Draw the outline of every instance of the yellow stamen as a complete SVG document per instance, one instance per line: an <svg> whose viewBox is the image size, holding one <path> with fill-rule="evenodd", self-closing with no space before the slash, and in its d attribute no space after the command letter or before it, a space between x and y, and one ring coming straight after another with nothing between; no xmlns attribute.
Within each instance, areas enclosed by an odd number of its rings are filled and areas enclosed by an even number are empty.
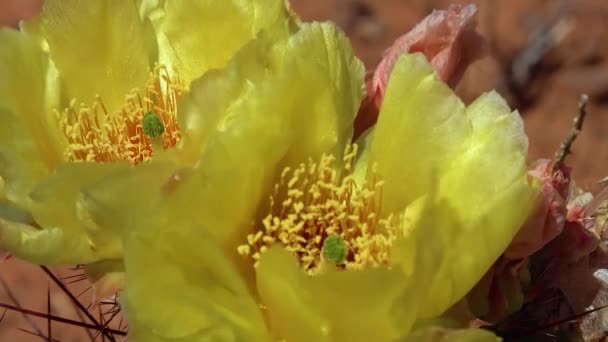
<svg viewBox="0 0 608 342"><path fill-rule="evenodd" d="M181 96L183 87L178 76L171 77L168 70L165 66L160 65L155 67L152 72L143 92L137 89L132 90L126 97L125 103L120 111L116 113L109 113L101 99L98 95L90 108L82 104L77 110L75 99L71 101L70 106L61 113L56 111L60 126L68 142L68 146L65 152L66 158L71 161L83 161L106 162L125 160L135 164L149 160L153 153L152 141L143 131L141 123L144 113L153 112L161 119L164 126L164 131L160 137L163 148L167 149L174 146L180 139L180 135L176 116L177 110L177 102Z"/></svg>
<svg viewBox="0 0 608 342"><path fill-rule="evenodd" d="M353 165L357 152L357 145L347 147L341 169L334 168L335 160L334 156L324 155L318 163L311 160L295 169L285 168L270 200L270 213L262 222L263 228L259 227L247 237L247 243L236 248L239 253L252 258L256 267L262 253L272 245L278 243L298 257L301 267L309 274L313 275L319 272L323 263L322 250L324 242L328 236L340 236L348 247L348 255L340 267L348 269L358 269L388 264L391 247L394 240L402 234L402 226L391 216L383 219L379 218L383 182L377 179L376 172L372 167L370 181L366 182L359 188L353 178Z"/></svg>

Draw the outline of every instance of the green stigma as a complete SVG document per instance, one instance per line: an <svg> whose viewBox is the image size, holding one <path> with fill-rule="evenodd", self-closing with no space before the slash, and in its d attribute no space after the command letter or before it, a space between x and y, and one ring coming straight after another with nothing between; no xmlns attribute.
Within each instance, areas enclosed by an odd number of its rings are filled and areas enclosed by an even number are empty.
<svg viewBox="0 0 608 342"><path fill-rule="evenodd" d="M337 264L343 264L348 254L348 249L346 244L344 240L341 236L337 235L329 235L323 243L322 253L324 260Z"/></svg>
<svg viewBox="0 0 608 342"><path fill-rule="evenodd" d="M165 129L163 122L159 116L153 112L149 111L150 112L145 113L142 119L142 128L144 133L151 138L156 138L161 136Z"/></svg>

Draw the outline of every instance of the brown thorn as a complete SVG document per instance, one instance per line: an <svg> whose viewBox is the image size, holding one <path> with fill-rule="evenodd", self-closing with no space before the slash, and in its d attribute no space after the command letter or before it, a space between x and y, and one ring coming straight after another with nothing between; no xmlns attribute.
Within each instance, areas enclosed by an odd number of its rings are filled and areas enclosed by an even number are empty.
<svg viewBox="0 0 608 342"><path fill-rule="evenodd" d="M81 296L87 292L92 289L92 286L88 286L88 287L77 295L76 294L76 298L80 298ZM87 309L89 309L88 307Z"/></svg>
<svg viewBox="0 0 608 342"><path fill-rule="evenodd" d="M55 342L62 342L59 340L53 339L43 335L40 335L34 332L20 328L17 328L17 330L19 330L25 333L35 336L39 337L44 340L46 341Z"/></svg>
<svg viewBox="0 0 608 342"><path fill-rule="evenodd" d="M6 309L5 308L1 316L0 317L0 324L4 319L8 310Z"/></svg>
<svg viewBox="0 0 608 342"><path fill-rule="evenodd" d="M557 171L564 163L566 156L571 153L571 147L573 143L582 130L583 123L587 113L586 108L589 98L587 94L582 94L579 99L578 106L578 113L574 120L574 124L568 136L561 142L560 147L554 158L553 165L553 172Z"/></svg>
<svg viewBox="0 0 608 342"><path fill-rule="evenodd" d="M8 296L12 303L16 305L17 307L21 307L21 304L4 279L0 277L0 283L4 289L5 292ZM24 314L22 314L22 315L25 320L38 335L43 335L42 331L40 329L34 321L28 316Z"/></svg>
<svg viewBox="0 0 608 342"><path fill-rule="evenodd" d="M91 329L85 329L85 331L87 335L91 341L95 341L97 339L91 331ZM86 319L80 310L75 310L78 317L81 321L84 321ZM96 330L97 333L99 333L99 330Z"/></svg>
<svg viewBox="0 0 608 342"><path fill-rule="evenodd" d="M50 315L51 313L51 300L50 287L50 283L48 283L47 292L47 314ZM52 326L50 318L47 318L47 335L50 342L52 339L52 330L51 326Z"/></svg>
<svg viewBox="0 0 608 342"><path fill-rule="evenodd" d="M110 341L115 342L115 340L112 335L108 332L109 328L100 324L96 319L71 292L66 286L66 285L61 282L47 267L40 265L40 267L70 299L85 316L88 317L91 322L93 322L96 327L96 329L101 331Z"/></svg>
<svg viewBox="0 0 608 342"><path fill-rule="evenodd" d="M81 275L80 278L71 280L71 281L65 283L68 285L69 285L83 281L87 280L87 277L85 275Z"/></svg>
<svg viewBox="0 0 608 342"><path fill-rule="evenodd" d="M101 310L101 307L98 308L98 313L99 319L101 323L107 326L107 324L108 323L104 322L104 317ZM104 335L101 335L102 341L103 342L107 341L106 340Z"/></svg>
<svg viewBox="0 0 608 342"><path fill-rule="evenodd" d="M126 336L126 332L105 327L100 327L93 324L77 321L53 315L50 315L12 305L9 305L4 303L0 303L0 307L13 311L24 313L22 314L43 318L49 318L54 321L81 327L96 330L96 331L103 330L109 333L121 336Z"/></svg>
<svg viewBox="0 0 608 342"><path fill-rule="evenodd" d="M111 315L106 321L107 324L111 323L114 318L117 317L120 312L119 310L115 310L117 311L109 312L106 314L111 314Z"/></svg>

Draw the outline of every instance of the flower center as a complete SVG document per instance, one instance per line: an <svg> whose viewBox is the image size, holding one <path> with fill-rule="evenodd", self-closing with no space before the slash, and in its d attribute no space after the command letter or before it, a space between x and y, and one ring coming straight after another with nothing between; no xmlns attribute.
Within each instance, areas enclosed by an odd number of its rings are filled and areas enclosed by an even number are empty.
<svg viewBox="0 0 608 342"><path fill-rule="evenodd" d="M149 160L153 153L153 139L160 139L157 146L161 146L165 149L173 147L180 139L180 135L176 116L177 110L177 103L182 94L182 85L178 76L171 76L166 66L157 65L151 73L144 90L134 89L126 97L125 102L120 111L116 113L109 113L99 95L90 107L82 105L77 109L75 99L63 112L55 111L62 131L68 143L65 154L68 161L109 162L124 160L134 164ZM150 127L157 136L150 136L145 129Z"/></svg>
<svg viewBox="0 0 608 342"><path fill-rule="evenodd" d="M358 187L353 176L353 165L357 152L357 145L347 147L341 168L334 167L335 157L328 155L322 156L319 162L309 161L292 170L289 166L282 173L281 178L270 198L270 212L255 231L247 236L247 243L237 247L239 254L252 258L256 267L261 256L271 245L278 243L298 257L301 266L308 274L313 275L321 271L323 265L333 265L342 269L358 269L388 264L392 243L397 237L402 235L402 226L391 216L383 219L379 218L383 182L377 179L376 172L372 167L370 180Z"/></svg>

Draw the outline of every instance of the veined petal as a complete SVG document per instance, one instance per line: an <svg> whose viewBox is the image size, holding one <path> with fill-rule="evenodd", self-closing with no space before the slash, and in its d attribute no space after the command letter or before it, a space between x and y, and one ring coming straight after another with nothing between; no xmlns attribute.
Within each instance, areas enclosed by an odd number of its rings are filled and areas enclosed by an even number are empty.
<svg viewBox="0 0 608 342"><path fill-rule="evenodd" d="M370 161L377 164L379 176L385 181L383 208L387 213L398 212L418 197L433 190L437 193L428 205L436 210L436 215L447 218L439 231L422 233L441 242L442 260L433 268L437 274L430 288L430 295L421 312L423 318L436 317L465 295L505 249L533 206L538 190L528 183L525 165L527 141L518 113L512 113L502 99L495 93L485 95L465 110L461 102L446 85L435 78L427 61L420 55L408 55L400 58L395 67L389 83L386 97L374 135ZM428 230L430 226L411 223L413 231Z"/></svg>
<svg viewBox="0 0 608 342"><path fill-rule="evenodd" d="M8 29L0 29L0 108L4 107L10 112L21 122L29 137L34 143L38 153L28 157L42 160L49 170L62 160L63 142L60 138L57 122L50 111L50 107L57 104L58 94L57 80L49 63L48 55L42 51L40 45L35 39L16 31Z"/></svg>
<svg viewBox="0 0 608 342"><path fill-rule="evenodd" d="M84 265L83 268L88 280L91 282L93 295L92 302L92 306L98 305L100 301L112 296L123 288L125 273L124 263L122 259L118 260L114 259L115 260L104 260Z"/></svg>
<svg viewBox="0 0 608 342"><path fill-rule="evenodd" d="M261 30L282 31L286 32L288 21L287 13L282 0L263 0L247 1L225 0L198 0L194 1L164 1L164 17L155 20L160 51L160 60L162 64L174 66L179 72L188 87L191 81L199 77L205 72L212 69L223 67L237 51L258 34Z"/></svg>
<svg viewBox="0 0 608 342"><path fill-rule="evenodd" d="M332 154L340 159L346 144L350 141L353 131L353 122L363 95L364 66L359 59L354 56L348 38L332 24L313 24L303 25L298 33L291 37L285 50L279 48L274 52L288 62L280 74L281 78L278 83L287 85L291 84L298 96L294 96L295 102L292 109L294 140L289 152L292 158L285 160L287 165L296 165L310 158L317 159L324 153Z"/></svg>
<svg viewBox="0 0 608 342"><path fill-rule="evenodd" d="M147 215L151 209L155 206L163 195L163 187L173 181L175 177L179 177L180 172L175 170L175 164L152 161L140 164L135 167L124 168L108 174L95 182L87 184L82 187L76 204L81 208L91 222L90 229L100 234L118 234L123 235L125 228L133 226L142 215Z"/></svg>
<svg viewBox="0 0 608 342"><path fill-rule="evenodd" d="M398 325L401 336L407 336L419 318L430 298L429 284L433 284L437 277L436 270L442 263L445 257L445 246L449 244L449 240L459 229L459 224L452 208L446 203L437 197L437 189L435 185L428 193L413 202L402 215L402 222L405 230L404 236L394 241L391 253L391 262L394 267L399 267L407 277L401 297L395 304L394 319Z"/></svg>
<svg viewBox="0 0 608 342"><path fill-rule="evenodd" d="M465 295L483 275L506 248L533 209L540 194L538 187L531 184L528 179L525 161L527 150L527 138L523 130L522 120L517 112L511 112L503 99L497 93L490 93L482 96L467 108L466 117L470 120L473 131L464 148L456 157L446 172L441 175L439 195L453 207L457 214L462 229L453 235L446 247L446 257L438 272L437 278L431 289L431 296L424 314L427 318L439 314Z"/></svg>
<svg viewBox="0 0 608 342"><path fill-rule="evenodd" d="M470 124L464 114L465 106L447 85L437 80L430 65L422 54L413 54L400 57L393 70L375 130L370 161L378 165L378 173L387 185L383 191L383 212L388 213L402 210L415 199L427 192L436 176L445 170L470 133L471 129Z"/></svg>
<svg viewBox="0 0 608 342"><path fill-rule="evenodd" d="M366 179L368 169L370 164L371 150L375 128L372 127L359 136L356 142L358 149L358 153L354 167L353 174L355 181L358 185L362 185Z"/></svg>
<svg viewBox="0 0 608 342"><path fill-rule="evenodd" d="M95 182L107 175L131 167L126 163L107 164L87 163L70 163L60 165L53 173L36 187L31 194L31 205L27 208L42 229L36 232L23 231L33 237L41 237L40 244L44 243L44 234L49 234L54 238L53 242L56 248L61 248L61 244L65 243L64 249L69 250L69 254L63 251L62 255L48 255L42 260L28 260L48 264L70 263L83 264L109 258L122 258L122 247L120 236L109 231L100 231L88 217L86 212L78 203L80 191L84 186ZM8 250L16 255L31 253L23 250ZM17 242L9 243L20 248L29 248L30 244L18 247Z"/></svg>
<svg viewBox="0 0 608 342"><path fill-rule="evenodd" d="M294 257L283 249L276 247L264 253L256 270L258 290L263 304L268 313L270 328L274 333L274 337L292 341L391 341L398 336L398 323L394 321L393 311L395 302L402 293L406 279L403 273L397 268L391 269L381 268L358 271L329 272L313 277L308 276L301 270Z"/></svg>
<svg viewBox="0 0 608 342"><path fill-rule="evenodd" d="M270 329L273 333L275 339L283 339L296 342L301 341L312 341L327 342L332 341L331 334L331 320L314 303L313 294L310 286L311 278L302 272L294 256L279 247L275 247L264 253L256 272L256 285L264 307L267 311Z"/></svg>
<svg viewBox="0 0 608 342"><path fill-rule="evenodd" d="M32 136L29 134L20 120L5 109L0 108L0 144L0 198L5 199L23 208L27 206L29 192L36 186L37 182L47 175L48 170L40 158L40 155Z"/></svg>
<svg viewBox="0 0 608 342"><path fill-rule="evenodd" d="M122 298L129 320L130 340L138 342L159 341L267 341L266 330L262 314L235 266L223 253L218 243L212 237L205 234L203 227L181 221L175 221L160 208L158 212L140 226L134 233L129 235L126 241L125 265L127 270L125 288Z"/></svg>
<svg viewBox="0 0 608 342"><path fill-rule="evenodd" d="M224 70L212 71L193 83L191 92L183 102L180 126L183 138L180 152L190 160L187 164L197 163L198 168L176 185L175 190L167 199L166 207L174 209L174 215L194 220L216 237L240 239L240 235L253 219L260 199L271 185L277 165L287 152L292 134L289 113L294 93L277 84L270 75L277 75L280 69L279 63L264 57L271 46L267 40L259 39L245 47Z"/></svg>
<svg viewBox="0 0 608 342"><path fill-rule="evenodd" d="M186 216L197 213L195 220L202 220L201 224L228 238L236 234L242 239L255 215L261 199L270 191L278 173L286 165L294 165L329 152L341 153L352 132L352 122L361 93L363 70L361 63L353 57L351 49L343 35L329 24L313 24L304 26L286 41L274 43L271 37L264 36L245 47L224 70L210 72L193 83L190 95L183 102L180 126L183 133L182 153L188 158L199 161L198 175L175 196L176 210Z"/></svg>
<svg viewBox="0 0 608 342"><path fill-rule="evenodd" d="M199 164L169 182L149 220L142 219L131 223L132 228L125 236L125 259L127 272L125 302L133 336L143 341L171 339L209 340L210 336L229 339L266 338L261 314L246 286L248 279L237 271L236 245L247 233L256 216L260 201L271 189L280 165L286 160L301 160L338 148L351 133L349 128L356 110L355 100L342 101L333 99L352 95L355 83L362 78L361 64L355 60L345 39L332 26L315 24L306 26L288 40L276 41L270 35L263 35L243 48L225 69L209 72L194 83L183 105L184 115L182 152L187 151ZM334 128L318 136L320 122L328 122ZM301 89L311 90L304 107ZM327 85L327 89L312 86L320 81ZM162 277L149 270L151 263ZM298 135L296 130L307 132L307 136ZM308 60L292 58L306 55ZM300 139L314 140L300 144Z"/></svg>
<svg viewBox="0 0 608 342"><path fill-rule="evenodd" d="M51 0L45 2L41 16L42 26L49 45L50 54L65 83L68 100L75 98L84 103L89 103L97 94L101 96L109 111L113 112L121 106L127 93L134 88L144 86L149 74L149 54L155 52L154 47L147 44L156 40L145 36L151 33L146 30L140 19L137 7L134 1L113 0L103 1Z"/></svg>
<svg viewBox="0 0 608 342"><path fill-rule="evenodd" d="M19 258L33 263L46 265L55 264L70 264L82 262L89 262L93 260L90 242L84 234L74 233L58 227L47 227L43 229L18 222L14 222L3 219L0 219L0 246L7 251Z"/></svg>

